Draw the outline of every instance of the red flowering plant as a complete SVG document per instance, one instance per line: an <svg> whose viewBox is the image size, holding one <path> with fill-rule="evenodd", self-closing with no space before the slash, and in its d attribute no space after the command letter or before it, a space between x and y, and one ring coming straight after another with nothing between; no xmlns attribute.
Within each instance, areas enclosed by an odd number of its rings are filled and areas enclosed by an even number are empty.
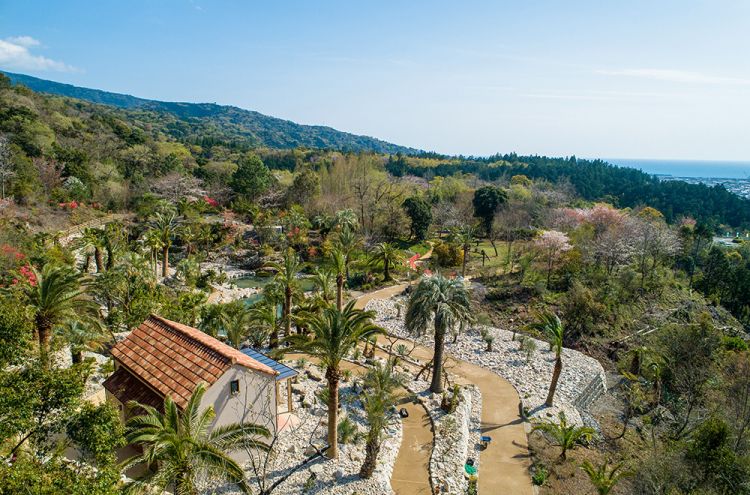
<svg viewBox="0 0 750 495"><path fill-rule="evenodd" d="M2 244L0 247L0 267L3 275L0 278L0 286L16 285L25 282L36 285L36 276L27 259L26 255L17 248L9 244Z"/></svg>

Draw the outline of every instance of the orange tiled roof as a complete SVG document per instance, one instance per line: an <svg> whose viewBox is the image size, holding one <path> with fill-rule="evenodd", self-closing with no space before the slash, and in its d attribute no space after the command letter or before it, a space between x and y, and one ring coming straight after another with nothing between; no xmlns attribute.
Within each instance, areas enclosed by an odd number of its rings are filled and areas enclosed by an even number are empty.
<svg viewBox="0 0 750 495"><path fill-rule="evenodd" d="M163 409L164 398L144 384L127 370L124 366L120 366L114 373L103 382L103 387L120 401L124 405L131 401L135 401L141 404L148 405L160 410Z"/></svg>
<svg viewBox="0 0 750 495"><path fill-rule="evenodd" d="M196 386L203 381L210 386L235 363L274 376L276 371L197 329L156 316L152 315L125 339L112 347L112 356L116 359L140 380L164 396L170 395L179 407L184 407Z"/></svg>

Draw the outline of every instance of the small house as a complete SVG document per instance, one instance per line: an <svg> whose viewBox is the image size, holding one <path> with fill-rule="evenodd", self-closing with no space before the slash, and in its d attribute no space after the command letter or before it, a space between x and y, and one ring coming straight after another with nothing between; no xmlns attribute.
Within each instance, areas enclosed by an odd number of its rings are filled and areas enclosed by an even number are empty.
<svg viewBox="0 0 750 495"><path fill-rule="evenodd" d="M204 382L206 390L201 407L213 406L217 416L212 427L241 422L261 424L273 432L278 430L292 410L290 381L297 375L296 371L252 349L237 350L197 329L152 314L148 319L111 349L116 371L104 382L107 399L117 406L124 421L135 412L128 410L128 402L135 401L158 408L162 408L165 397L170 396L179 408L184 408L197 385Z"/></svg>

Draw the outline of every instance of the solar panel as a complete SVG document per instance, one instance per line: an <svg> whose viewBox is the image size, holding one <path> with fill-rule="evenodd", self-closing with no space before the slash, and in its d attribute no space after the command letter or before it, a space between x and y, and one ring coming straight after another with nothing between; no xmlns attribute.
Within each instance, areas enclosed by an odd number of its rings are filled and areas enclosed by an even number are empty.
<svg viewBox="0 0 750 495"><path fill-rule="evenodd" d="M278 381L298 375L298 372L292 368L276 361L252 348L248 347L241 349L242 353L271 368L279 373L276 377L276 381Z"/></svg>

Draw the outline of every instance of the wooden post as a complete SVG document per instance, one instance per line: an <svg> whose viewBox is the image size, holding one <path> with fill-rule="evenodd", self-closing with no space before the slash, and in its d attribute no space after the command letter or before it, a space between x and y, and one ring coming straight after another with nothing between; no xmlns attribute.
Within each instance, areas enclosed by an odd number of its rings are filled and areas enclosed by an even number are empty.
<svg viewBox="0 0 750 495"><path fill-rule="evenodd" d="M292 380L288 379L286 380L287 386L287 394L288 408L288 412L292 412L293 410L292 389L291 385L291 381Z"/></svg>

